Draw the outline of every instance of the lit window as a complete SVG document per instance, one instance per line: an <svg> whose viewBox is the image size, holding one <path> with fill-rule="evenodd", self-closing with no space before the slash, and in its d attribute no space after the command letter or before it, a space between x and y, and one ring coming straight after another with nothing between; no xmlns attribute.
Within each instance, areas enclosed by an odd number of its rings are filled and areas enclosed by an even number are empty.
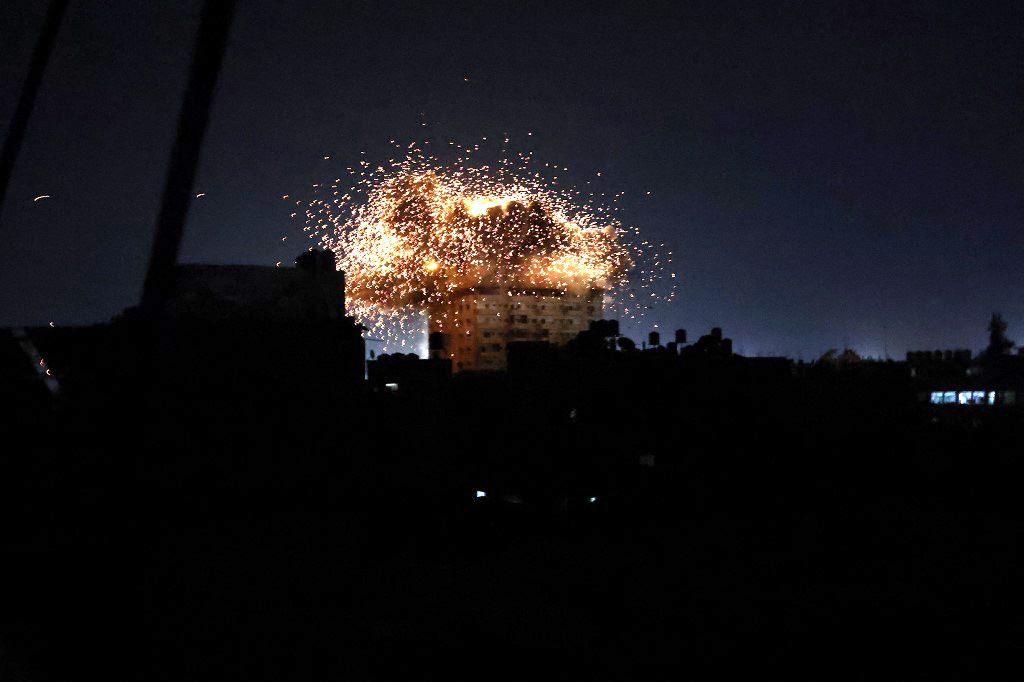
<svg viewBox="0 0 1024 682"><path fill-rule="evenodd" d="M995 403L995 398L996 396L995 391L990 391L988 394L988 404L990 405L994 405Z"/></svg>
<svg viewBox="0 0 1024 682"><path fill-rule="evenodd" d="M590 497L589 500L590 503L596 503L597 499L597 497Z"/></svg>
<svg viewBox="0 0 1024 682"><path fill-rule="evenodd" d="M971 393L967 391L961 391L958 395L958 401L960 405L965 405L969 403Z"/></svg>
<svg viewBox="0 0 1024 682"><path fill-rule="evenodd" d="M947 404L956 403L956 392L952 391L945 391L944 394L943 402Z"/></svg>
<svg viewBox="0 0 1024 682"><path fill-rule="evenodd" d="M930 401L933 404L941 404L943 401L943 392L939 391L931 392Z"/></svg>
<svg viewBox="0 0 1024 682"><path fill-rule="evenodd" d="M386 389L393 392L398 390L398 384L396 383L386 383L385 386Z"/></svg>
<svg viewBox="0 0 1024 682"><path fill-rule="evenodd" d="M985 391L973 391L971 399L972 404L984 404L985 400Z"/></svg>
<svg viewBox="0 0 1024 682"><path fill-rule="evenodd" d="M486 497L486 492L481 490L476 490L475 493L475 497L478 498L482 498Z"/></svg>

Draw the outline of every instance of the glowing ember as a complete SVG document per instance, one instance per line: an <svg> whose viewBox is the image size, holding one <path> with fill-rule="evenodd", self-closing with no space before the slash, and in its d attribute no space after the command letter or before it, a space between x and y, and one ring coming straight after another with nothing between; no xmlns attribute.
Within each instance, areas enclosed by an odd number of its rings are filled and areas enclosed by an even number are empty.
<svg viewBox="0 0 1024 682"><path fill-rule="evenodd" d="M466 293L485 289L511 292L535 289L558 290L565 296L587 296L597 289L622 300L617 313L632 319L656 298L651 288L662 264L647 242L628 246L623 239L631 230L624 230L608 209L572 200L573 193L544 184L539 173L526 171L529 157L522 155L519 169L503 160L496 172L487 166L444 165L411 147L405 159L374 167L365 160L349 170L358 180L345 192L340 178L330 185L313 185L318 197L308 204L305 230L335 253L339 268L346 272L350 313L375 333L397 341L408 329L412 319L437 310ZM654 256L654 263L640 270L640 281L631 287L628 273L641 258ZM637 306L638 295L646 300Z"/></svg>

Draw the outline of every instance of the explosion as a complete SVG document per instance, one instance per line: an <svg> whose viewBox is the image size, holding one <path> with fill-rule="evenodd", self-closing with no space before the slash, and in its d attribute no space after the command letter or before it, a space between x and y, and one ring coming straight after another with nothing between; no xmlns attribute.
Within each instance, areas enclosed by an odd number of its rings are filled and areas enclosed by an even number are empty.
<svg viewBox="0 0 1024 682"><path fill-rule="evenodd" d="M372 332L397 341L408 329L413 318L431 315L459 296L478 291L527 292L534 290L558 291L564 297L592 296L596 290L612 299L624 295L629 301L621 310L628 317L649 305L653 292L645 294L649 301L637 302L638 290L629 288L629 274L650 244L627 245L623 239L629 232L603 210L582 202L573 202L571 194L544 183L539 173L515 172L505 160L496 171L487 166L445 165L415 150L404 159L371 169L366 161L361 162L357 184L343 194L337 179L330 187L330 197L313 199L308 206L306 231L335 253L339 269L346 271L349 311ZM654 282L655 269L641 271L641 290Z"/></svg>

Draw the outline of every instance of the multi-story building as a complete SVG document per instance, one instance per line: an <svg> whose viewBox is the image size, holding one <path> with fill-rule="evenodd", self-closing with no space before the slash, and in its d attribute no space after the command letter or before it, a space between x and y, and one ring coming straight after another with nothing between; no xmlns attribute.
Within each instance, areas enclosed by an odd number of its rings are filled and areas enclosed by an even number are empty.
<svg viewBox="0 0 1024 682"><path fill-rule="evenodd" d="M495 288L470 290L444 304L430 308L430 357L451 359L453 371L482 370L500 370L506 368L508 344L517 341L548 342L555 346L562 346L588 328L590 321L601 318L603 290L594 288L578 292L553 289L512 290Z"/></svg>

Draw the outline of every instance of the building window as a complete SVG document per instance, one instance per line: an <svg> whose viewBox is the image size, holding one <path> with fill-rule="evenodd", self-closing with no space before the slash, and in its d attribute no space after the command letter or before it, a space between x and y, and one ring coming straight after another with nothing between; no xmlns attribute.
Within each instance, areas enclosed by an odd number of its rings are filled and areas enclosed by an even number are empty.
<svg viewBox="0 0 1024 682"><path fill-rule="evenodd" d="M995 405L997 396L995 391L973 390L968 391L934 391L930 393L929 400L930 404L949 404L972 405Z"/></svg>
<svg viewBox="0 0 1024 682"><path fill-rule="evenodd" d="M985 391L962 391L958 393L958 402L962 405L977 405L985 403Z"/></svg>

